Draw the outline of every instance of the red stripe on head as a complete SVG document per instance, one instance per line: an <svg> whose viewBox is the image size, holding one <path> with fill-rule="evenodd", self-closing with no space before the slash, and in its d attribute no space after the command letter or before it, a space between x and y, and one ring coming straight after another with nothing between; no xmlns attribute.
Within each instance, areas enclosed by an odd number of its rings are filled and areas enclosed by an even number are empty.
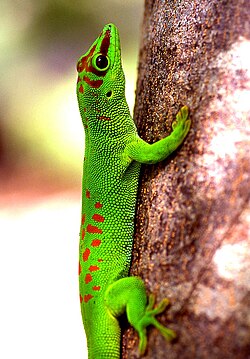
<svg viewBox="0 0 250 359"><path fill-rule="evenodd" d="M98 76L103 77L106 75L107 71L98 71L92 64L92 58L94 54L96 49L96 45L94 45L91 49L88 55L84 56L78 61L77 66L77 70L79 73L84 71L87 72L85 73L90 72ZM101 51L102 55L107 56L108 51L110 43L110 30L107 30L101 44L100 53Z"/></svg>
<svg viewBox="0 0 250 359"><path fill-rule="evenodd" d="M90 53L86 56L82 57L81 60L78 61L77 65L77 69L78 73L79 73L85 70L86 71L88 72L89 67L88 63L88 59L92 57L94 53L96 46L95 44L90 51Z"/></svg>
<svg viewBox="0 0 250 359"><path fill-rule="evenodd" d="M79 88L79 92L83 94L84 93L84 89L82 85L82 83Z"/></svg>
<svg viewBox="0 0 250 359"><path fill-rule="evenodd" d="M101 51L102 55L106 56L107 55L110 44L110 40L111 32L110 30L106 30L106 32L101 44L100 53Z"/></svg>
<svg viewBox="0 0 250 359"><path fill-rule="evenodd" d="M91 87L96 89L100 87L103 83L103 80L91 80L86 76L83 77L83 81L84 81Z"/></svg>

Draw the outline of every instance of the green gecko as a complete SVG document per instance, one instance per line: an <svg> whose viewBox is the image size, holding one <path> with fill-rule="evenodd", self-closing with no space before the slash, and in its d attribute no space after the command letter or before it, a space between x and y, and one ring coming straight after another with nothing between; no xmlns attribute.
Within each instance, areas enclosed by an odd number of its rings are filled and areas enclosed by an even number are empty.
<svg viewBox="0 0 250 359"><path fill-rule="evenodd" d="M164 159L182 143L189 130L188 107L182 107L172 125L173 130L170 135L152 144L148 144L139 137L125 98L125 79L121 62L120 40L117 28L112 24L108 24L90 48L79 60L77 66L78 75L77 86L77 93L79 108L85 132L85 154L83 168L82 193L82 220L80 233L79 278L81 311L87 339L88 359L120 359L120 347L121 333L118 318L125 311L129 322L139 334L139 350L141 355L145 352L147 344L146 329L148 325L154 325L167 340L175 338L175 333L162 325L155 319L156 315L163 312L168 304L168 299L163 299L158 306L154 307L155 297L151 294L147 300L145 286L140 277L128 277L131 259L133 240L135 209L140 168L142 163L149 164L156 163Z"/></svg>

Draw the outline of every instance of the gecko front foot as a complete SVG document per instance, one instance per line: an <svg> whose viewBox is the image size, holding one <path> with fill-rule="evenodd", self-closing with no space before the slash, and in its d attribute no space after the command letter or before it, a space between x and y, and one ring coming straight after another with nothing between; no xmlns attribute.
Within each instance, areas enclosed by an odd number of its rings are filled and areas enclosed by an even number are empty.
<svg viewBox="0 0 250 359"><path fill-rule="evenodd" d="M190 118L189 120L188 117L189 115L188 108L187 106L183 106L179 111L176 116L176 120L172 122L172 128L173 130L172 135L180 144L186 136L190 128L191 122Z"/></svg>

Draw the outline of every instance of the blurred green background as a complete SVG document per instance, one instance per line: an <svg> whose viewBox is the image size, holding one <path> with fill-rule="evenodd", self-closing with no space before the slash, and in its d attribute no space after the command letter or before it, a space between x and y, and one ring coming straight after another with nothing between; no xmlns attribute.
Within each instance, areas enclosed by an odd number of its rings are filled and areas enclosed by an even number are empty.
<svg viewBox="0 0 250 359"><path fill-rule="evenodd" d="M76 74L76 61L84 53L99 34L105 24L109 22L115 23L120 31L123 61L126 78L127 99L131 109L133 109L140 26L143 12L143 0L136 0L74 1L58 0L37 1L33 0L1 0L0 10L1 16L0 44L1 48L0 66L1 71L0 126L0 192L3 196L12 189L36 193L40 190L52 190L80 185L81 175L81 166L84 144L84 135L78 111L75 92Z"/></svg>
<svg viewBox="0 0 250 359"><path fill-rule="evenodd" d="M76 61L89 47L99 34L105 24L111 22L115 23L120 31L123 61L127 84L127 99L132 110L133 108L137 61L143 5L143 0L70 1L0 0L0 66L1 70L0 123L0 281L1 285L0 330L1 334L0 358L11 359L19 357L29 359L59 358L64 359L79 359L88 358L80 311L78 283L78 243L80 223L82 162L84 149L84 135L76 98Z"/></svg>

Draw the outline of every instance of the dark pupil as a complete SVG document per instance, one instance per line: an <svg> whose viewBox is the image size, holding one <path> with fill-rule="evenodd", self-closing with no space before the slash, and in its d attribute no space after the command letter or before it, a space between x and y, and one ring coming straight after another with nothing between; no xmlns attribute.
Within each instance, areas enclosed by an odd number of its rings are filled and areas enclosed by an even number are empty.
<svg viewBox="0 0 250 359"><path fill-rule="evenodd" d="M103 69L107 67L108 65L108 60L106 56L101 55L97 57L96 62L96 66L101 69Z"/></svg>

